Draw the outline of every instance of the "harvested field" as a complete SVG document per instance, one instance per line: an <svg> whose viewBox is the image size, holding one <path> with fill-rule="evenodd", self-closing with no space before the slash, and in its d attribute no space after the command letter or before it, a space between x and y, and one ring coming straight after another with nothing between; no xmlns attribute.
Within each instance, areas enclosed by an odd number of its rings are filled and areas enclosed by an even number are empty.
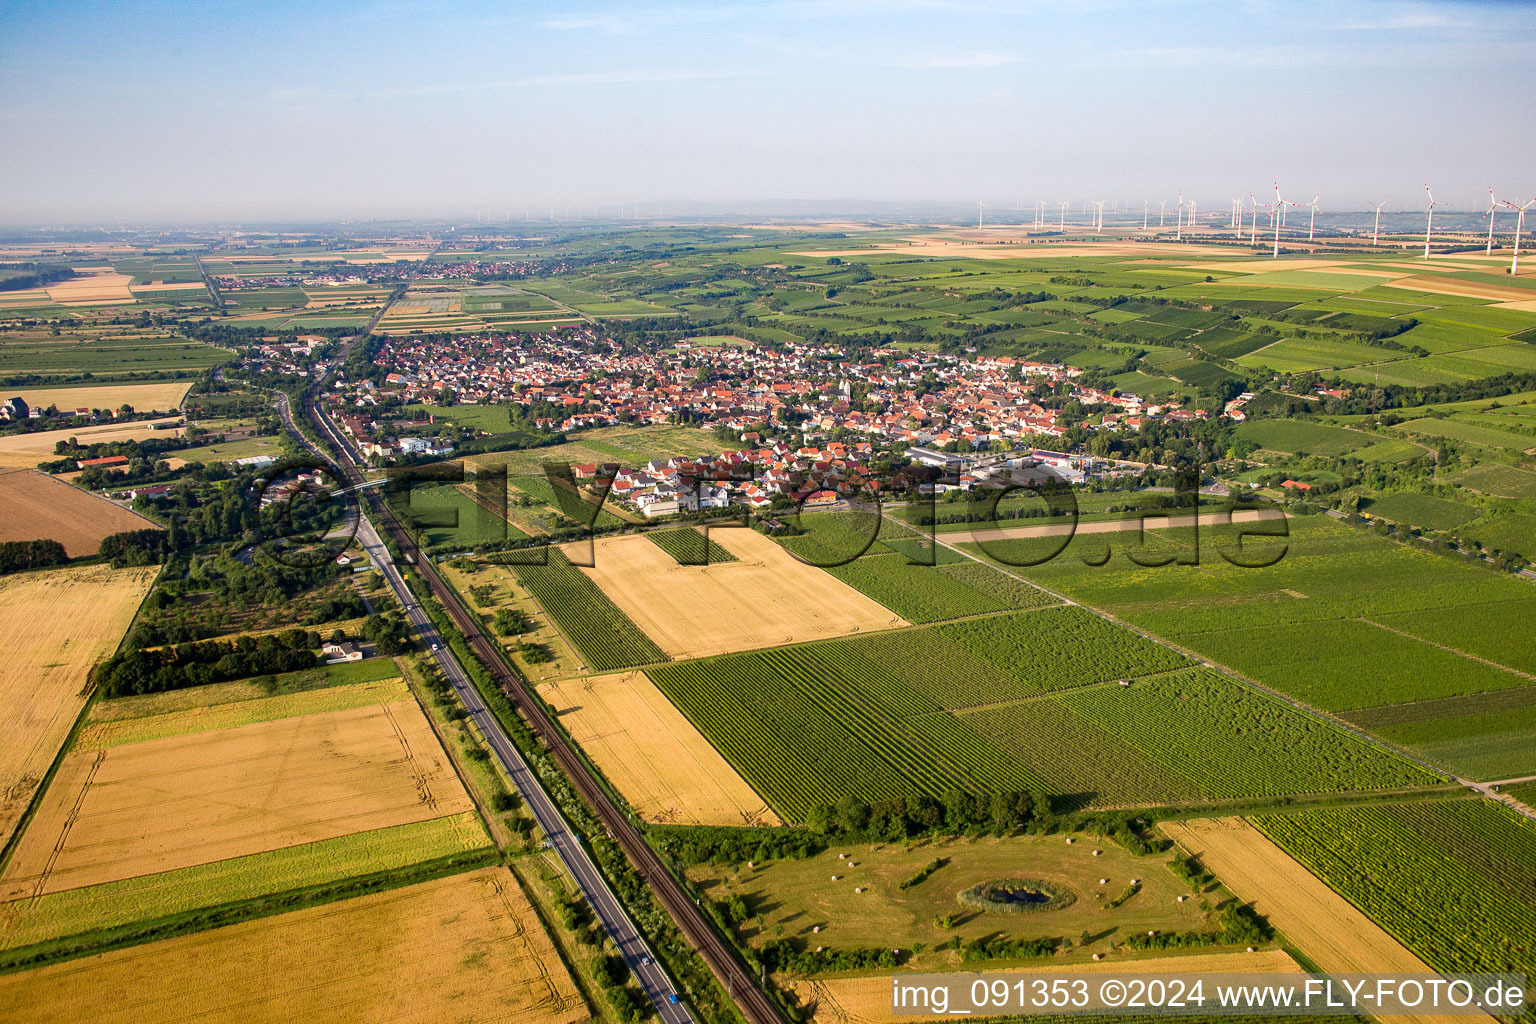
<svg viewBox="0 0 1536 1024"><path fill-rule="evenodd" d="M96 662L114 651L158 572L158 566L115 570L101 566L47 570L0 578L0 842L7 838L55 756L84 704L88 672Z"/></svg>
<svg viewBox="0 0 1536 1024"><path fill-rule="evenodd" d="M183 430L181 426L153 429L155 423L180 423L179 418L153 421L141 421L124 424L111 424L73 429L65 429L0 437L0 467L34 467L39 463L57 458L54 453L57 442L74 437L83 445L115 441L181 437Z"/></svg>
<svg viewBox="0 0 1536 1024"><path fill-rule="evenodd" d="M108 748L74 749L67 755L0 882L0 900L42 894L217 861L467 811L472 805L417 703L405 700L170 737Z"/></svg>
<svg viewBox="0 0 1536 1024"><path fill-rule="evenodd" d="M20 396L29 406L46 409L53 405L66 414L80 408L113 410L127 404L136 410L147 411L180 409L184 399L193 384L188 381L139 384L113 384L104 386L7 389L4 397Z"/></svg>
<svg viewBox="0 0 1536 1024"><path fill-rule="evenodd" d="M649 823L729 826L782 824L781 820L642 672L630 672L544 684L538 689L576 741L637 812Z"/></svg>
<svg viewBox="0 0 1536 1024"><path fill-rule="evenodd" d="M987 974L1043 974L1055 977L1069 977L1081 974L1101 974L1134 975L1168 973L1301 973L1303 969L1282 950L1268 950L1255 953L1199 953L1183 956L1163 956L1141 959L1115 958L1068 967L1042 965L1037 967L988 969ZM820 1024L866 1024L905 1021L952 1019L949 1015L917 1015L905 1013L898 1017L892 1013L890 972L878 976L792 981L790 986L802 1003L816 1005L815 1020Z"/></svg>
<svg viewBox="0 0 1536 1024"><path fill-rule="evenodd" d="M1499 301L1531 301L1531 293L1529 289L1488 284L1440 276L1426 275L1416 275L1385 283L1386 287L1399 288L1420 292L1464 296Z"/></svg>
<svg viewBox="0 0 1536 1024"><path fill-rule="evenodd" d="M97 702L77 735L75 748L99 749L321 713L393 703L411 697L404 680L397 678L270 696L264 694L145 715L99 718L103 711L112 716L112 705L180 696L184 690ZM260 690L257 684L237 682L207 685L196 689L218 688L233 695L244 689Z"/></svg>
<svg viewBox="0 0 1536 1024"><path fill-rule="evenodd" d="M103 537L123 531L160 528L158 524L112 502L35 470L17 469L0 469L0 541L19 541L49 539L60 541L71 558L96 555Z"/></svg>
<svg viewBox="0 0 1536 1024"><path fill-rule="evenodd" d="M78 277L48 285L45 289L52 301L65 305L100 305L130 303L135 300L128 286L132 280L132 275L116 273L110 266L104 267L76 268Z"/></svg>
<svg viewBox="0 0 1536 1024"><path fill-rule="evenodd" d="M641 535L596 540L593 567L580 569L644 632L668 655L679 660L904 626L910 623L821 570L798 561L781 547L753 530L712 530L712 538L737 558L737 562L685 567Z"/></svg>
<svg viewBox="0 0 1536 1024"><path fill-rule="evenodd" d="M1223 818L1161 823L1162 830L1189 853L1197 856L1242 901L1249 902L1326 973L1431 974L1432 969L1242 818Z"/></svg>
<svg viewBox="0 0 1536 1024"><path fill-rule="evenodd" d="M316 1020L357 1022L526 1021L541 1024L575 1024L591 1015L516 879L504 867L486 869L0 977L0 1022L155 1022Z"/></svg>

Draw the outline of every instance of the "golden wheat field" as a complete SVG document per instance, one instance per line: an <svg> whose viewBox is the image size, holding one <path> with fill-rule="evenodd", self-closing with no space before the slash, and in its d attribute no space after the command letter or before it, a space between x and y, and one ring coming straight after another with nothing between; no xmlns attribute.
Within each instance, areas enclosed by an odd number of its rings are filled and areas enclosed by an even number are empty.
<svg viewBox="0 0 1536 1024"><path fill-rule="evenodd" d="M641 671L572 679L540 685L539 689L574 738L642 818L653 823L733 826L752 825L781 825L782 821Z"/></svg>
<svg viewBox="0 0 1536 1024"><path fill-rule="evenodd" d="M60 541L71 558L95 555L103 538L113 533L143 529L159 529L158 524L94 494L37 471L22 469L0 470L0 542L48 539Z"/></svg>
<svg viewBox="0 0 1536 1024"><path fill-rule="evenodd" d="M779 545L750 529L711 530L710 538L725 547L738 561L699 566L683 566L646 537L636 535L596 540L592 567L581 570L668 655L679 660L903 626L910 624L823 570L799 562Z"/></svg>
<svg viewBox="0 0 1536 1024"><path fill-rule="evenodd" d="M477 871L0 977L0 1023L96 1022L104 1024L319 1021L418 1024L458 1021L570 1024L589 1019L590 1012L514 876L504 867Z"/></svg>
<svg viewBox="0 0 1536 1024"><path fill-rule="evenodd" d="M180 422L176 418L120 424L105 424L75 429L64 429L0 437L0 467L35 467L38 463L56 459L55 450L57 442L74 437L81 445L128 440L144 440L150 438L178 438L184 433L182 426L170 426L155 430L153 424L171 424Z"/></svg>
<svg viewBox="0 0 1536 1024"><path fill-rule="evenodd" d="M21 396L31 407L46 409L54 406L62 413L68 414L79 408L115 410L126 404L139 411L165 411L180 409L192 381L145 383L118 383L86 387L63 387L6 389L4 397Z"/></svg>
<svg viewBox="0 0 1536 1024"><path fill-rule="evenodd" d="M118 647L159 567L112 570L102 565L53 569L0 578L0 841L7 839L84 705L90 668Z"/></svg>
<svg viewBox="0 0 1536 1024"><path fill-rule="evenodd" d="M210 730L103 748L75 748L66 756L0 880L0 900L12 900L181 868L469 811L472 804L418 705L410 699Z"/></svg>
<svg viewBox="0 0 1536 1024"><path fill-rule="evenodd" d="M1169 973L1300 973L1303 969L1282 950L1264 950L1252 954L1237 952L1196 954L1181 956L1162 956L1140 959L1121 958L1063 966L1044 965L1025 968L989 969L987 974L1047 974L1053 977L1110 973L1124 976ZM892 1024L903 1021L954 1019L949 1015L904 1013L899 1017L892 1012L892 988L890 972L879 976L797 980L788 983L803 1005L815 1005L814 1019L820 1024Z"/></svg>

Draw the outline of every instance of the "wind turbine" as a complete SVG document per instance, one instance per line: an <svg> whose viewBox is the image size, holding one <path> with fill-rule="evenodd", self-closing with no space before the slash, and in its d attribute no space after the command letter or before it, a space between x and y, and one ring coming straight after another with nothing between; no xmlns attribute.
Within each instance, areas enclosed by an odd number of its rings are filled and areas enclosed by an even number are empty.
<svg viewBox="0 0 1536 1024"><path fill-rule="evenodd" d="M1314 200L1309 203L1296 205L1304 205L1310 207L1311 212L1309 219L1309 242L1313 241L1315 221L1315 216L1319 209L1317 201L1320 197L1320 193L1314 196Z"/></svg>
<svg viewBox="0 0 1536 1024"><path fill-rule="evenodd" d="M1273 218L1274 224L1274 235L1273 258L1278 258L1279 252L1279 235L1285 209L1277 181L1274 186L1276 200Z"/></svg>
<svg viewBox="0 0 1536 1024"><path fill-rule="evenodd" d="M1512 210L1517 211L1517 226L1515 238L1514 252L1510 272L1511 277L1517 275L1520 249L1521 234L1523 229L1523 220L1525 213L1532 205L1536 203L1536 199L1532 199L1521 205L1517 206L1513 202L1504 201L1504 205Z"/></svg>
<svg viewBox="0 0 1536 1024"><path fill-rule="evenodd" d="M1391 199L1385 199L1379 203L1369 204L1373 206L1375 210L1375 221L1373 229L1373 247L1378 246L1379 232L1379 221L1381 210Z"/></svg>
<svg viewBox="0 0 1536 1024"><path fill-rule="evenodd" d="M1144 233L1148 229L1149 206L1149 199L1144 197L1144 208L1143 229Z"/></svg>
<svg viewBox="0 0 1536 1024"><path fill-rule="evenodd" d="M1093 202L1096 208L1095 228L1098 233L1103 234L1103 212L1105 204L1109 200L1101 200Z"/></svg>
<svg viewBox="0 0 1536 1024"><path fill-rule="evenodd" d="M1240 230L1242 215L1242 204L1240 198L1234 196L1231 200L1232 208L1232 213L1230 227Z"/></svg>
<svg viewBox="0 0 1536 1024"><path fill-rule="evenodd" d="M1491 256L1493 239L1496 208L1497 201L1494 195L1492 188L1490 186L1489 191L1490 204L1488 209L1489 227L1486 254Z"/></svg>
<svg viewBox="0 0 1536 1024"><path fill-rule="evenodd" d="M1425 183L1425 189L1429 199L1427 209L1427 215L1426 231L1424 251L1424 257L1427 261L1430 255L1431 235L1433 212L1436 204L1431 191L1427 183Z"/></svg>
<svg viewBox="0 0 1536 1024"><path fill-rule="evenodd" d="M983 228L983 209L984 203L980 200L978 200L978 229Z"/></svg>
<svg viewBox="0 0 1536 1024"><path fill-rule="evenodd" d="M1183 211L1186 205L1182 196L1182 189L1179 188L1177 209L1178 217L1176 233L1176 241L1181 241L1182 237L1183 217Z"/></svg>
<svg viewBox="0 0 1536 1024"><path fill-rule="evenodd" d="M1160 219L1159 223L1160 229L1164 226L1165 222L1166 200L1159 200L1160 210Z"/></svg>
<svg viewBox="0 0 1536 1024"><path fill-rule="evenodd" d="M1058 201L1060 208L1060 219L1059 230L1064 232L1065 220L1067 209L1070 204L1070 200L1063 199Z"/></svg>

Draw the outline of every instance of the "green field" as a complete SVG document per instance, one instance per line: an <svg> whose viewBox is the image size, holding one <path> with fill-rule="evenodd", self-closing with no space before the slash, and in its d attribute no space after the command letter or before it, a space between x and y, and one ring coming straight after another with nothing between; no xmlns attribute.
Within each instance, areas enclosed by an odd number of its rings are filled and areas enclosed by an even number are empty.
<svg viewBox="0 0 1536 1024"><path fill-rule="evenodd" d="M453 483L421 484L411 487L408 505L400 504L408 522L420 532L424 547L429 551L463 550L485 544L498 545L510 540L525 539L528 535L506 521L495 512L463 493Z"/></svg>
<svg viewBox="0 0 1536 1024"><path fill-rule="evenodd" d="M1288 454L1308 454L1326 456L1338 456L1373 443L1371 438L1364 434L1300 420L1251 420L1240 425L1237 429L1238 437L1252 442L1262 448Z"/></svg>
<svg viewBox="0 0 1536 1024"><path fill-rule="evenodd" d="M232 441L183 449L170 453L170 456L194 463L230 462L245 458L269 455L281 460L286 450L277 436L244 438Z"/></svg>
<svg viewBox="0 0 1536 1024"><path fill-rule="evenodd" d="M434 416L438 421L446 420L456 425L491 434L504 434L510 431L509 406L468 404L448 406L417 405L407 406L405 411L418 416Z"/></svg>
<svg viewBox="0 0 1536 1024"><path fill-rule="evenodd" d="M1102 803L1180 800L1406 786L1433 782L1433 776L1344 732L1205 670L1189 669L1189 660L1077 608L1050 608L650 668L647 673L759 792L789 820L802 820L812 805L832 802L844 791L866 800L917 792L936 796L951 788L1014 788L1039 780L1075 803Z"/></svg>
<svg viewBox="0 0 1536 1024"><path fill-rule="evenodd" d="M1372 501L1366 510L1373 516L1379 516L1398 523L1408 524L1434 530L1450 530L1479 516L1479 510L1472 506L1423 494L1409 493L1399 493Z"/></svg>
<svg viewBox="0 0 1536 1024"><path fill-rule="evenodd" d="M1281 846L1362 909L1432 967L1441 972L1517 972L1536 976L1536 880L1529 868L1536 860L1536 824L1486 799L1316 811L1256 818L1254 822Z"/></svg>
<svg viewBox="0 0 1536 1024"><path fill-rule="evenodd" d="M1345 719L1378 735L1424 759L1444 766L1461 777L1489 781L1536 774L1536 686L1379 707L1346 713Z"/></svg>
<svg viewBox="0 0 1536 1024"><path fill-rule="evenodd" d="M724 563L737 561L736 557L712 538L707 538L705 532L693 527L685 527L678 529L649 531L644 534L648 539L670 555L681 565L698 565Z"/></svg>
<svg viewBox="0 0 1536 1024"><path fill-rule="evenodd" d="M99 381L117 379L132 375L135 379L174 376L188 377L198 371L222 364L234 358L233 352L180 337L148 334L123 334L42 340L7 340L0 347L0 372L17 375L35 375L42 378L71 376L89 373Z"/></svg>
<svg viewBox="0 0 1536 1024"><path fill-rule="evenodd" d="M464 813L380 829L170 871L52 893L4 906L10 925L0 936L7 950L63 937L162 917L403 867L490 846L490 841L474 812Z"/></svg>

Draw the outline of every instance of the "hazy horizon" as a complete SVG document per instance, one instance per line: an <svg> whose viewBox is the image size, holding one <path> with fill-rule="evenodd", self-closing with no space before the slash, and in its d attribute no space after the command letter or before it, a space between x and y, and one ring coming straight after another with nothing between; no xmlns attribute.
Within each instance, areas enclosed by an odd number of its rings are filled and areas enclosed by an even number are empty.
<svg viewBox="0 0 1536 1024"><path fill-rule="evenodd" d="M796 2L760 6L606 5L575 12L548 4L474 10L410 3L333 9L285 3L238 11L176 5L0 7L0 75L6 143L0 157L0 223L283 221L538 215L552 206L614 215L620 206L723 208L785 204L836 208L1002 205L1068 198L1172 199L1180 187L1208 210L1279 180L1288 197L1344 211L1391 195L1396 211L1423 207L1423 182L1464 211L1485 203L1489 185L1511 200L1536 195L1536 144L1520 112L1536 46L1536 9L1516 2L1338 3L985 4Z"/></svg>

